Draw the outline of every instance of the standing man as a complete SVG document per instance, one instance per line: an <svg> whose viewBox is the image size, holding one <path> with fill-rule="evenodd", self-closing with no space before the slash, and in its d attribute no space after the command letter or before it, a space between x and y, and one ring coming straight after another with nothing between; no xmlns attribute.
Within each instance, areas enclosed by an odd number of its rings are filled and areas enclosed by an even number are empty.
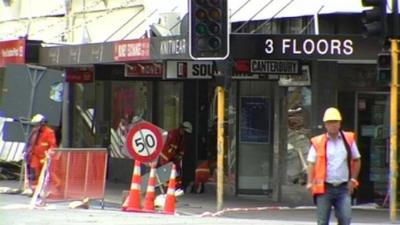
<svg viewBox="0 0 400 225"><path fill-rule="evenodd" d="M181 123L179 127L168 131L168 135L165 142L164 147L160 154L160 158L159 162L160 166L167 164L168 162L172 162L175 164L178 175L176 179L179 188L182 184L182 162L183 156L186 150L186 145L185 134L191 134L193 128L191 122L186 121Z"/></svg>
<svg viewBox="0 0 400 225"><path fill-rule="evenodd" d="M27 144L26 154L27 168L27 176L29 180L30 187L33 192L38 184L38 180L49 150L52 148L56 148L57 144L54 130L47 125L47 120L42 114L37 114L32 118L31 122L34 126L31 132L29 140Z"/></svg>
<svg viewBox="0 0 400 225"><path fill-rule="evenodd" d="M352 132L342 132L341 127L342 118L338 109L332 107L327 109L324 114L323 121L325 126L326 132L311 139L311 145L307 159L309 163L308 170L308 177L307 188L312 194L317 207L317 215L318 225L328 225L329 223L332 205L335 209L335 214L340 225L349 225L351 221L351 196L358 184L357 178L359 174L361 164L360 155L355 139L355 134Z"/></svg>

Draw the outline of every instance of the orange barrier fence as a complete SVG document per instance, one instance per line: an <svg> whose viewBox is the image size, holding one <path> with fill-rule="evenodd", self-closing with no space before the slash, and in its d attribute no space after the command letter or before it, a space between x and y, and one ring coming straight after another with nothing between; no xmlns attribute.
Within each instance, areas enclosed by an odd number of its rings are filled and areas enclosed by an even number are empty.
<svg viewBox="0 0 400 225"><path fill-rule="evenodd" d="M104 148L57 148L52 151L49 156L48 171L47 176L44 182L44 196L46 202L53 201L80 200L83 198L87 197L91 199L104 199L105 189L105 183L107 167L107 150Z"/></svg>

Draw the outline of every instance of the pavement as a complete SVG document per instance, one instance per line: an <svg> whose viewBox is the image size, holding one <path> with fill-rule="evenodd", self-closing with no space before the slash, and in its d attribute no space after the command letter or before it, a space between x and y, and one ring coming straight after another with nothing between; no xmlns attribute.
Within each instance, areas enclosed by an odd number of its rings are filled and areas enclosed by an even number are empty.
<svg viewBox="0 0 400 225"><path fill-rule="evenodd" d="M206 192L202 194L187 193L177 198L176 210L178 215L187 215L205 217L219 217L230 218L253 219L273 221L284 221L312 223L315 221L315 207L313 204L311 196L303 194L308 191L302 186L298 185L284 186L282 198L280 202L274 202L270 196L260 195L245 195L233 196L225 195L223 199L223 210L217 210L217 204L215 188L215 184L208 184L206 187ZM352 207L353 211L353 222L361 224L394 224L390 219L389 208L384 208L371 202L370 204L356 205ZM112 203L116 205L121 205L121 191L127 189L127 184L107 183L105 198L106 203ZM334 222L334 216L330 219Z"/></svg>
<svg viewBox="0 0 400 225"><path fill-rule="evenodd" d="M202 194L185 193L184 195L177 197L176 210L176 215L183 216L190 216L194 218L216 218L239 219L247 219L254 220L254 224L258 221L268 221L268 224L280 224L280 221L290 222L288 224L315 224L315 208L312 203L311 198L301 198L299 192L305 191L303 186L293 186L283 188L283 196L281 202L275 202L268 196L241 195L237 196L224 196L223 206L223 210L217 210L217 205L215 189L212 183L206 187L206 192ZM353 206L353 224L391 224L396 223L400 224L397 219L394 223L390 220L389 209L380 207L375 204L360 205ZM123 196L127 189L129 189L129 185L119 183L107 182L106 186L104 202L104 210L116 211L120 211ZM15 188L19 186L19 181L0 181L0 187L10 187ZM98 201L91 201L91 208L99 208Z"/></svg>

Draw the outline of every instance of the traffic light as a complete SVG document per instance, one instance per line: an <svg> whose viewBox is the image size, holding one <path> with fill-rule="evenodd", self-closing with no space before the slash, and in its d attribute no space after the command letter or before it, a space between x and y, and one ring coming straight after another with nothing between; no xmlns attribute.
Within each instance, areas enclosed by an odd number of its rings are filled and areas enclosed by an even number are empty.
<svg viewBox="0 0 400 225"><path fill-rule="evenodd" d="M378 54L377 65L377 82L383 84L390 84L391 80L391 54L388 52L383 52Z"/></svg>
<svg viewBox="0 0 400 225"><path fill-rule="evenodd" d="M362 0L362 5L365 7L372 7L372 9L364 10L362 13L361 20L364 25L363 34L364 37L376 36L380 36L384 38L387 36L388 28L387 21L386 4L386 0Z"/></svg>
<svg viewBox="0 0 400 225"><path fill-rule="evenodd" d="M229 53L229 42L228 19L228 11L227 0L189 0L189 54L191 58L202 60L215 60L228 58Z"/></svg>

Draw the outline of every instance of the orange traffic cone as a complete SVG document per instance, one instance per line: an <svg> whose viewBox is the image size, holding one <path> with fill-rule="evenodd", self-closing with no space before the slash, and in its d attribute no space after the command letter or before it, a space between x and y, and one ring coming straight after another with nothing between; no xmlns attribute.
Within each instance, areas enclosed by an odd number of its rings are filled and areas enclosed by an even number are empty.
<svg viewBox="0 0 400 225"><path fill-rule="evenodd" d="M124 211L131 211L136 212L141 211L140 204L140 192L141 180L140 169L141 163L137 160L135 160L134 168L133 172L131 185L128 197L126 199L122 207L123 212Z"/></svg>
<svg viewBox="0 0 400 225"><path fill-rule="evenodd" d="M173 164L171 172L170 179L168 184L168 188L165 202L164 209L164 213L167 214L175 214L176 200L175 192L176 180L176 168L175 164Z"/></svg>
<svg viewBox="0 0 400 225"><path fill-rule="evenodd" d="M155 206L154 202L155 198L155 187L156 181L155 176L156 170L154 164L152 164L149 176L147 189L146 192L145 200L144 204L143 211L148 212L154 212L155 210Z"/></svg>

